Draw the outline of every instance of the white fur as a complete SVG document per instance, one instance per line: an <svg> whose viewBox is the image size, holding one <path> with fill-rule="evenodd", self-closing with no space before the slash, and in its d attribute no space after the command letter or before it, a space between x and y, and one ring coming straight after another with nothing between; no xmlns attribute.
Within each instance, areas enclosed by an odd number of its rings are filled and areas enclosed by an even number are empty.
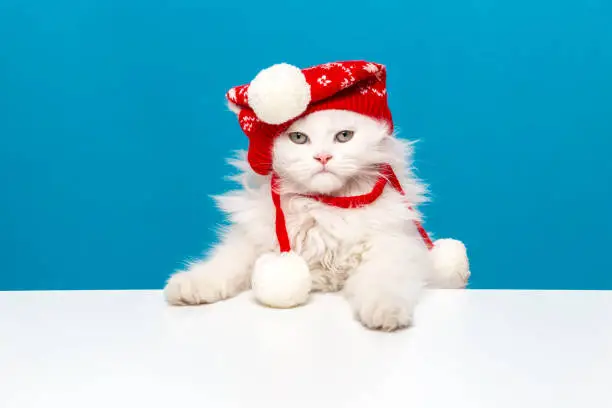
<svg viewBox="0 0 612 408"><path fill-rule="evenodd" d="M302 114L308 106L311 100L310 87L300 68L284 63L275 65L261 71L250 83L248 89L248 103L260 120L269 124L281 124Z"/></svg>
<svg viewBox="0 0 612 408"><path fill-rule="evenodd" d="M212 303L232 297L250 287L251 270L257 255L256 249L240 225L236 226L225 234L222 241L208 255L205 260L194 262L189 264L186 271L180 272L171 276L164 290L165 296L169 303L179 305L186 305Z"/></svg>
<svg viewBox="0 0 612 408"><path fill-rule="evenodd" d="M310 270L313 291L344 291L357 319L370 329L393 330L409 325L421 291L428 281L436 281L434 263L414 224L420 217L419 213L408 208L408 203L415 206L423 201L425 188L410 172L412 146L392 136L385 125L362 115L346 111L324 111L311 114L295 122L274 144L273 167L282 178L281 199L292 250L304 259ZM227 215L231 225L221 244L209 258L172 277L165 289L169 303L205 303L223 299L246 289L254 263L262 254L279 251L275 230L275 214L270 195L270 177L256 175L241 158L231 162L242 172L232 178L241 184L241 189L217 197L217 204ZM405 198L389 186L374 203L356 210L331 207L300 195L318 193L346 196L370 192L378 175L374 165L378 163L389 163L398 175L406 193ZM310 137L310 144L296 145L288 139L288 132L299 131ZM345 129L355 131L353 139L346 143L334 142L334 134ZM312 157L322 153L332 155L324 173L320 173L324 166Z"/></svg>
<svg viewBox="0 0 612 408"><path fill-rule="evenodd" d="M276 308L291 308L305 303L308 299L312 286L310 272L308 266L302 257L292 252L278 254L274 253L266 253L259 257L256 262L253 270L252 279L252 288L255 298L264 305Z"/></svg>

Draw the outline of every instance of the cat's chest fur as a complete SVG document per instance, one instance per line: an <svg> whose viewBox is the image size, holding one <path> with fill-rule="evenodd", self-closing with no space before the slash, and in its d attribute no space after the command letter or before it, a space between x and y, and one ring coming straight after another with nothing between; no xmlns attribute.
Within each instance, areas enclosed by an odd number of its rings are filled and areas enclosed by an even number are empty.
<svg viewBox="0 0 612 408"><path fill-rule="evenodd" d="M314 290L327 291L336 291L342 289L345 281L359 266L373 239L377 234L403 231L402 214L406 208L398 194L392 192L382 196L374 203L362 208L345 209L334 207L306 198L294 198L285 202L286 225L292 249L305 259L309 265L313 279Z"/></svg>

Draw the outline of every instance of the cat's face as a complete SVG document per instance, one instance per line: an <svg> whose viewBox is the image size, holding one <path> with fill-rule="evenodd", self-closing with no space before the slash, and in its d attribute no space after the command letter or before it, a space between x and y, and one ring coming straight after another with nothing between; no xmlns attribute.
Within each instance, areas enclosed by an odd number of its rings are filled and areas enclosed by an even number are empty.
<svg viewBox="0 0 612 408"><path fill-rule="evenodd" d="M387 126L368 117L349 111L327 110L313 113L293 123L288 130L275 139L273 154L273 168L281 177L289 180L305 193L331 194L340 191L350 182L363 177L372 177L376 172L376 165L386 162L390 153L387 141L391 138Z"/></svg>

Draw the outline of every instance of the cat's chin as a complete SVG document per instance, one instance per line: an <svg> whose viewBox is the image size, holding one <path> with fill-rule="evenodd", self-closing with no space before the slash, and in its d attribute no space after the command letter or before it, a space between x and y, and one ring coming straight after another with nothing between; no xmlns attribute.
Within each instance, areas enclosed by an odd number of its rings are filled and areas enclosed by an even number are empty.
<svg viewBox="0 0 612 408"><path fill-rule="evenodd" d="M310 193L315 194L322 194L329 195L334 193L340 190L344 187L344 180L338 176L332 173L328 172L322 172L314 175L308 182L306 186Z"/></svg>

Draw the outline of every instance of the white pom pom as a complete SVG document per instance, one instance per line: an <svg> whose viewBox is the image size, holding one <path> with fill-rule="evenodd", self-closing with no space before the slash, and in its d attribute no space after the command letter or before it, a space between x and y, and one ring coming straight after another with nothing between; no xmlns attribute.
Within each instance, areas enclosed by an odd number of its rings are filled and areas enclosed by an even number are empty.
<svg viewBox="0 0 612 408"><path fill-rule="evenodd" d="M261 121L270 124L282 124L304 113L311 101L310 87L300 69L294 66L285 63L272 66L260 72L250 83L248 89L248 102L250 106Z"/></svg>
<svg viewBox="0 0 612 408"><path fill-rule="evenodd" d="M252 279L252 288L255 298L261 303L266 306L277 308L291 308L305 303L308 299L312 284L309 268L303 258L292 252L278 254L272 253L265 254L258 258L255 264Z"/></svg>
<svg viewBox="0 0 612 408"><path fill-rule="evenodd" d="M433 258L435 271L434 286L439 288L456 289L464 288L467 284L470 275L467 251L463 243L457 240L451 239L439 239L434 242L434 246L430 253Z"/></svg>

